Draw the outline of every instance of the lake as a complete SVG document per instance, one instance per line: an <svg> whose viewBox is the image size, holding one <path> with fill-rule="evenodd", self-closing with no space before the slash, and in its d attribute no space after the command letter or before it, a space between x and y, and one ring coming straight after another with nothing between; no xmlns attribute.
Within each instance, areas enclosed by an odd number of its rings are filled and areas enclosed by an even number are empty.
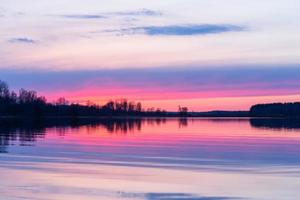
<svg viewBox="0 0 300 200"><path fill-rule="evenodd" d="M300 123L296 120L266 119L240 119L236 118L228 119L217 118L209 119L168 119L159 118L155 119L101 119L89 122L89 120L76 120L71 122L62 120L52 120L45 122L0 122L0 200L9 200L105 200L227 200L251 199L256 200L296 200L300 198Z"/></svg>

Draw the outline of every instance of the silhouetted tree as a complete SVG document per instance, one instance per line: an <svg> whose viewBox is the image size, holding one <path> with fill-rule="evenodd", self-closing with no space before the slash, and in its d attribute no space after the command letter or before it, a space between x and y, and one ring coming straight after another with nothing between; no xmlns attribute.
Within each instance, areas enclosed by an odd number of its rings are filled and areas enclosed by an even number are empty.
<svg viewBox="0 0 300 200"><path fill-rule="evenodd" d="M61 106L67 105L70 103L63 97L61 97L57 99L55 103L56 105Z"/></svg>
<svg viewBox="0 0 300 200"><path fill-rule="evenodd" d="M188 114L188 108L187 107L183 107L179 106L178 111L180 116L187 116Z"/></svg>
<svg viewBox="0 0 300 200"><path fill-rule="evenodd" d="M136 111L138 112L142 112L142 105L139 101L136 106Z"/></svg>
<svg viewBox="0 0 300 200"><path fill-rule="evenodd" d="M0 97L1 99L9 97L9 90L8 85L4 82L0 80Z"/></svg>

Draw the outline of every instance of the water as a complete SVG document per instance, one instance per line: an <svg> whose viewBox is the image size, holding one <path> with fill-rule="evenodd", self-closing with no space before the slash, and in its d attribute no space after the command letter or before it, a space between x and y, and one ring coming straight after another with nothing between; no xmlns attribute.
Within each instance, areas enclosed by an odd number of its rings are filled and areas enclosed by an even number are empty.
<svg viewBox="0 0 300 200"><path fill-rule="evenodd" d="M12 122L8 121L0 123L0 200L94 200L105 199L112 200L116 199L135 200L226 200L237 199L272 200L296 200L300 198L300 124L297 120L263 119L215 119L103 119L99 121L81 120L77 121L51 120L44 122Z"/></svg>

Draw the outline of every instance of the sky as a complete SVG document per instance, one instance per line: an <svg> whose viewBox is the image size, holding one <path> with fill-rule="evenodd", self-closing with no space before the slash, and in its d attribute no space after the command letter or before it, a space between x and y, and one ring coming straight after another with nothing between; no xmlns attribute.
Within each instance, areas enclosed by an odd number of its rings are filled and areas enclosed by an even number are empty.
<svg viewBox="0 0 300 200"><path fill-rule="evenodd" d="M300 101L300 11L300 0L254 0L250 1L240 0L163 0L159 1L133 0L38 0L0 0L0 79L7 82L14 91L22 87L35 90L40 94L46 96L49 101L53 101L62 95L74 103L85 103L88 99L96 103L102 104L111 99L126 98L133 101L141 101L145 107L158 107L169 110L177 110L178 105L187 106L194 111L219 110L245 110L257 103Z"/></svg>

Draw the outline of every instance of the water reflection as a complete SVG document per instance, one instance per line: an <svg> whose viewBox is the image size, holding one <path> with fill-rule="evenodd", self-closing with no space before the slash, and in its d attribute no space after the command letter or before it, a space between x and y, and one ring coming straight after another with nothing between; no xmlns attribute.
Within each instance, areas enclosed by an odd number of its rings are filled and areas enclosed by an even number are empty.
<svg viewBox="0 0 300 200"><path fill-rule="evenodd" d="M193 124L194 122L200 124L204 122L208 122L217 126L221 125L231 124L235 125L249 123L252 127L260 129L281 130L295 130L300 129L300 119L267 119L225 118L200 119L192 118L133 118L100 118L96 119L84 118L78 118L74 119L66 118L62 118L58 119L54 118L50 118L42 120L35 120L8 118L0 118L0 153L7 152L7 146L13 145L28 146L34 145L37 139L43 139L49 130L55 130L56 135L63 136L72 133L81 128L84 128L89 134L93 134L97 133L99 129L104 129L106 133L117 134L124 134L141 132L144 127L158 127L162 130L168 130L168 127L173 129L177 127L170 127L166 123L171 121L178 124L178 129L192 130L200 133L207 128L207 124L195 127ZM227 131L228 127L224 127L223 131ZM209 127L214 133L214 127Z"/></svg>
<svg viewBox="0 0 300 200"><path fill-rule="evenodd" d="M71 128L74 130L84 126L90 132L94 132L101 127L105 128L109 133L118 134L126 134L130 132L141 131L142 125L146 123L150 125L160 125L166 122L166 119L162 118L103 118L99 119L81 118L59 118L61 119L52 118L36 120L15 118L0 118L0 153L7 153L7 146L14 145L29 146L34 144L38 138L44 138L46 133L47 129L55 128L57 134L61 136L65 135L68 129Z"/></svg>
<svg viewBox="0 0 300 200"><path fill-rule="evenodd" d="M203 119L171 118L119 118L109 119L105 118L95 119L80 118L78 119L52 119L35 121L15 119L2 119L0 123L0 152L4 153L23 152L28 152L29 155L58 157L83 158L96 159L99 163L108 162L115 162L119 165L136 166L143 166L198 169L215 168L227 166L234 168L243 166L285 164L299 164L300 136L297 131L298 121L290 121L259 119L241 119ZM282 133L265 127L285 128Z"/></svg>
<svg viewBox="0 0 300 200"><path fill-rule="evenodd" d="M0 151L5 153L0 155L0 177L5 181L0 181L0 199L14 200L29 199L43 200L47 197L54 200L77 199L104 199L117 200L121 199L150 200L210 200L243 199L265 200L282 199L293 200L295 196L299 196L300 178L300 131L296 122L288 122L279 120L253 119L224 119L150 118L136 118L92 119L83 118L79 119L52 119L36 121L15 119L0 119Z"/></svg>
<svg viewBox="0 0 300 200"><path fill-rule="evenodd" d="M255 119L250 119L251 126L258 128L262 128L279 129L300 129L300 119L280 119L281 118L275 119L267 119L269 118L263 119L257 119L253 118Z"/></svg>
<svg viewBox="0 0 300 200"><path fill-rule="evenodd" d="M188 118L179 118L178 120L179 128L183 128L188 126Z"/></svg>
<svg viewBox="0 0 300 200"><path fill-rule="evenodd" d="M41 125L38 121L31 121L31 124L27 121L19 120L1 119L0 122L0 153L4 153L8 151L7 150L6 146L13 145L15 145L15 142L19 142L17 143L22 146L26 146L34 144L37 138L43 138L45 134L45 127Z"/></svg>

